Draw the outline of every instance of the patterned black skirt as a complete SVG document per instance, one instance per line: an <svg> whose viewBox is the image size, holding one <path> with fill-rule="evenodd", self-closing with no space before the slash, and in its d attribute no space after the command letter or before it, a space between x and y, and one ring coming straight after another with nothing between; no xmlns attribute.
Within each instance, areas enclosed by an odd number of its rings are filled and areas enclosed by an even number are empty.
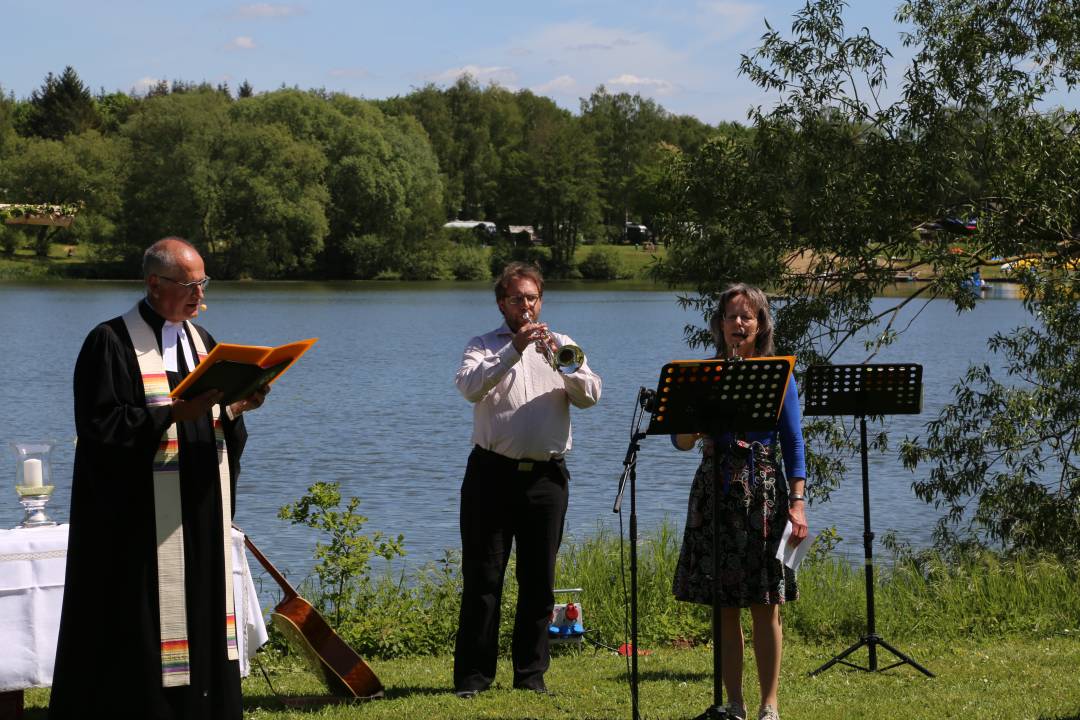
<svg viewBox="0 0 1080 720"><path fill-rule="evenodd" d="M678 600L711 605L713 597L713 567L720 567L720 607L744 607L760 604L769 605L786 603L798 599L797 576L776 557L781 537L788 518L788 488L786 478L769 455L768 448L755 444L754 459L732 459L726 454L721 458L720 537L721 549L717 564L713 558L713 458L709 447L693 479L682 546L673 581L673 593Z"/></svg>

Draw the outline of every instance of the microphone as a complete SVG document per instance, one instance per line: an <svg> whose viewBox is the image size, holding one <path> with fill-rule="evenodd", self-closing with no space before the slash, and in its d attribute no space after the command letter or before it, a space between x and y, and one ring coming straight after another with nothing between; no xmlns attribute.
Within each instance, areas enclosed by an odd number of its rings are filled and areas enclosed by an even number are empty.
<svg viewBox="0 0 1080 720"><path fill-rule="evenodd" d="M639 391L638 401L643 410L651 414L655 413L656 405L656 394L654 390L651 390L641 387Z"/></svg>

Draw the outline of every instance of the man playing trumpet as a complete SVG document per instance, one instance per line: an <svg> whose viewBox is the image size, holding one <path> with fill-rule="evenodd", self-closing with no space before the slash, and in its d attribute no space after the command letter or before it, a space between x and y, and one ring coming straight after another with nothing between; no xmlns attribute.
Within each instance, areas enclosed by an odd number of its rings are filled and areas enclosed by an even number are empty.
<svg viewBox="0 0 1080 720"><path fill-rule="evenodd" d="M504 269L495 286L496 301L505 321L499 328L469 341L455 379L457 388L474 406L473 445L461 490L460 527L462 543L463 588L454 663L454 683L457 696L467 698L487 689L495 679L502 584L512 542L516 543L519 592L512 642L513 687L547 693L544 676L550 661L547 629L554 603L554 568L567 508L569 475L563 457L572 448L569 405L587 409L597 402L601 393L601 380L588 366L583 355L557 370L551 358L578 354L558 352L573 343L569 337L550 332L540 319L544 281L537 267L514 261Z"/></svg>

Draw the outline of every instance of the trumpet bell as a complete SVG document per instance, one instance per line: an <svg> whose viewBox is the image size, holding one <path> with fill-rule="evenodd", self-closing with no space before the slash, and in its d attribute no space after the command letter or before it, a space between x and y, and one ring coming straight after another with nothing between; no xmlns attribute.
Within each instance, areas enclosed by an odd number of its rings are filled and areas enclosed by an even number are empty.
<svg viewBox="0 0 1080 720"><path fill-rule="evenodd" d="M547 342L547 336L545 332L545 340L541 341L539 347L544 354L547 361L554 370L566 374L572 374L582 367L585 361L585 354L580 347L572 344L560 346L554 351ZM533 319L527 310L523 315L524 323L531 323Z"/></svg>
<svg viewBox="0 0 1080 720"><path fill-rule="evenodd" d="M585 359L585 355L583 351L579 346L573 345L565 345L560 347L554 355L554 361L555 369L565 374L572 374L583 366Z"/></svg>

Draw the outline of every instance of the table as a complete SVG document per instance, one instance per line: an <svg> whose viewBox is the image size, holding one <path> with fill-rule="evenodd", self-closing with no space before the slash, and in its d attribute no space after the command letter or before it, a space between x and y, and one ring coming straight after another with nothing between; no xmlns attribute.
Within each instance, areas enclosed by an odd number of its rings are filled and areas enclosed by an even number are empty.
<svg viewBox="0 0 1080 720"><path fill-rule="evenodd" d="M68 524L49 527L0 530L0 635L5 645L0 657L0 692L51 686L64 586L68 530ZM267 639L266 627L245 553L243 534L234 528L232 533L234 592L241 675L246 677L250 671L250 659Z"/></svg>

